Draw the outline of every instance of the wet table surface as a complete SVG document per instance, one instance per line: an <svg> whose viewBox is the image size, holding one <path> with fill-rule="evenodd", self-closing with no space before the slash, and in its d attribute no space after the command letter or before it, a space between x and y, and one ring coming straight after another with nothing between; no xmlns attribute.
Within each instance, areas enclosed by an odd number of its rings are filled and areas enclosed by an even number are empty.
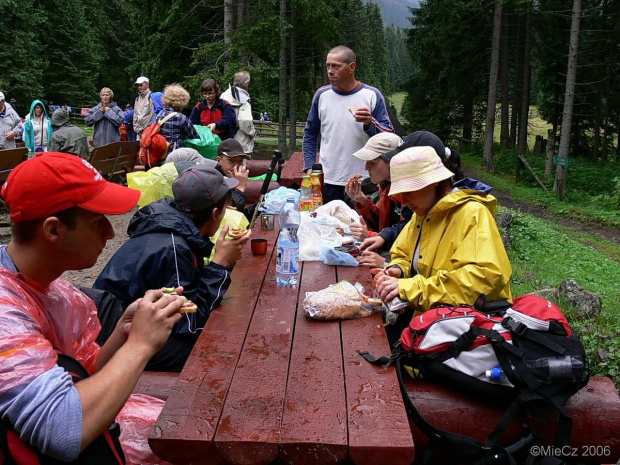
<svg viewBox="0 0 620 465"><path fill-rule="evenodd" d="M301 304L307 291L317 291L341 280L358 281L369 288L371 279L368 268L326 266L320 262L302 262L298 288L276 286L275 278L275 246L278 230L261 231L259 221L252 236L266 238L269 244L266 256L252 256L249 245L232 273L232 283L220 307L213 311L185 367L171 391L149 440L152 449L159 456L174 463L202 463L267 464L277 460L292 464L328 464L348 461L357 464L410 464L414 458L413 440L394 369L372 366L357 354L364 349L379 355L389 355L389 347L379 313L366 318L341 321L316 321L305 318Z"/></svg>

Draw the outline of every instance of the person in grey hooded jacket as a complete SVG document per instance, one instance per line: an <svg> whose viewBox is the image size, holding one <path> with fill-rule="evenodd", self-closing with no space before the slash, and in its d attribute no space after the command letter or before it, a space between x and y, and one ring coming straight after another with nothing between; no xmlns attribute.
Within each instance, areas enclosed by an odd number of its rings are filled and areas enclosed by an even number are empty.
<svg viewBox="0 0 620 465"><path fill-rule="evenodd" d="M97 105L89 110L88 114L85 118L85 124L88 126L94 126L93 145L97 147L121 140L119 127L124 121L124 112L116 103L112 101L114 95L111 89L104 87L100 93L101 102Z"/></svg>
<svg viewBox="0 0 620 465"><path fill-rule="evenodd" d="M21 119L11 105L5 101L4 93L0 92L0 149L9 149L16 148L15 138L20 135L22 128Z"/></svg>
<svg viewBox="0 0 620 465"><path fill-rule="evenodd" d="M49 148L50 152L62 152L74 154L88 161L90 154L86 134L79 128L71 124L68 110L62 107L53 112L51 119L53 131Z"/></svg>

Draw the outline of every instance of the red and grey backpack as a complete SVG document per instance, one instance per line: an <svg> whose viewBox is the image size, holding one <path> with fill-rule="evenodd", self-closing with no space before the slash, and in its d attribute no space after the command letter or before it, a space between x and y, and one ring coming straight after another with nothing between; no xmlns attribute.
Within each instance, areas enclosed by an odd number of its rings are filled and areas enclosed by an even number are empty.
<svg viewBox="0 0 620 465"><path fill-rule="evenodd" d="M120 427L115 421L106 430L81 452L77 460L71 462L61 461L41 453L19 437L18 433L6 422L0 420L0 464L5 465L58 465L62 464L89 465L124 465L126 462L119 439L120 435ZM66 370L72 377L74 384L89 376L87 370L75 359L62 353L58 353L58 365Z"/></svg>
<svg viewBox="0 0 620 465"><path fill-rule="evenodd" d="M436 447L445 447L474 459L499 456L510 459L510 451L497 445L498 440L525 403L542 400L553 406L560 414L554 444L560 448L569 443L572 421L563 406L567 400L588 382L587 359L583 345L570 327L566 318L556 305L538 296L526 295L515 298L512 305L507 302L486 303L483 296L472 306L439 306L413 318L408 327L404 329L391 357L374 358L366 352L360 353L367 361L377 364L395 363L402 393L409 417L431 441L426 456L427 461ZM499 424L483 444L473 438L441 430L428 423L417 411L404 386L402 379L404 367L410 367L409 372L459 389L489 401L511 402Z"/></svg>

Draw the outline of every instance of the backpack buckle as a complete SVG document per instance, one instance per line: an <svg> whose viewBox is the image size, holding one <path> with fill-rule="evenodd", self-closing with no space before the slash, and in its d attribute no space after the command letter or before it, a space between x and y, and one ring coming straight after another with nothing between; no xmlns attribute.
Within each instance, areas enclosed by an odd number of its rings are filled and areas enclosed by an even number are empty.
<svg viewBox="0 0 620 465"><path fill-rule="evenodd" d="M506 317L502 322L502 326L503 326L518 335L523 335L528 328L523 322L518 322L510 317Z"/></svg>

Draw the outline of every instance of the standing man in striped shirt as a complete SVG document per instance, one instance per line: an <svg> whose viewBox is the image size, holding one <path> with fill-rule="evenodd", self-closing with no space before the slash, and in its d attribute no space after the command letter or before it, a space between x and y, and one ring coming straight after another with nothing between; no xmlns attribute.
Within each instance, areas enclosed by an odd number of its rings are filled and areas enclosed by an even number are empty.
<svg viewBox="0 0 620 465"><path fill-rule="evenodd" d="M393 132L393 128L387 112L385 99L379 90L355 79L356 55L350 48L340 45L330 50L327 56L326 65L330 85L319 88L315 93L305 129L303 142L304 170L309 173L313 164L317 162L317 148L319 135L321 136L320 155L320 162L323 168L325 185L324 202L345 198L345 185L352 176L359 174L368 177L363 161L353 157L353 153L362 148L370 137L381 132Z"/></svg>

